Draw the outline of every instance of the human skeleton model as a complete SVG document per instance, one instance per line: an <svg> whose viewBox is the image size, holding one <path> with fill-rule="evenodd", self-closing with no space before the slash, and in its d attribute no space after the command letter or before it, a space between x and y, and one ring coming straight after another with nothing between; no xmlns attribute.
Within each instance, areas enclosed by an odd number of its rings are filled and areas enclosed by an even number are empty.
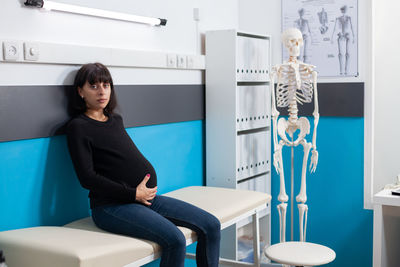
<svg viewBox="0 0 400 267"><path fill-rule="evenodd" d="M298 13L300 17L299 19L295 20L294 25L296 28L300 30L302 34L303 44L303 48L301 51L299 59L302 59L305 64L308 60L308 48L310 44L311 40L311 33L308 21L309 20L303 19L305 10L302 8L298 10Z"/></svg>
<svg viewBox="0 0 400 267"><path fill-rule="evenodd" d="M295 197L298 203L300 230L300 241L305 241L306 232L308 207L305 203L307 199L306 192L306 179L307 163L310 151L312 149L310 168L311 173L315 171L318 161L318 154L316 146L317 125L319 120L317 90L317 74L314 66L297 61L301 45L303 44L302 33L297 29L291 28L282 33L282 41L288 50L290 56L288 61L283 64L273 67L271 74L271 83L274 87L275 78L277 78L277 87L272 89L272 110L274 151L273 160L274 166L280 177L280 192L278 198L278 208L280 224L280 241L285 242L286 215L288 196L285 190L284 172L283 167L282 150L285 145L289 147L303 145L304 151L303 164L301 178L301 186L299 194ZM308 142L305 138L310 132L310 124L307 118L303 117L298 118L298 114L297 103L311 103L314 94L314 127L312 139L312 143ZM276 104L279 107L288 107L289 115L288 120L281 118L278 120L279 113L276 108ZM293 134L299 130L296 141L293 140ZM278 134L281 139L278 141Z"/></svg>
<svg viewBox="0 0 400 267"><path fill-rule="evenodd" d="M319 21L321 25L319 29L321 34L325 34L328 30L328 26L326 25L328 22L327 12L326 12L323 7L320 13L319 11L317 14L319 19Z"/></svg>
<svg viewBox="0 0 400 267"><path fill-rule="evenodd" d="M338 56L340 68L340 75L343 75L343 68L346 76L348 72L348 65L350 56L349 52L349 48L350 32L352 35L352 41L354 44L354 33L350 16L346 15L347 9L346 5L340 8L343 15L339 17L337 17L335 21L335 25L332 34L331 41L333 44L333 37L335 33L336 27L338 24L339 29L337 41L338 45ZM343 61L343 55L345 52L345 61Z"/></svg>

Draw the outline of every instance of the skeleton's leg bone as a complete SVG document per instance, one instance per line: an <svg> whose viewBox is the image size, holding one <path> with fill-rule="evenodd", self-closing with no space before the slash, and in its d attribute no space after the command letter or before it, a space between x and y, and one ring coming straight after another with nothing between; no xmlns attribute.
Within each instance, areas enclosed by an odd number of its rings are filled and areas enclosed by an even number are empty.
<svg viewBox="0 0 400 267"><path fill-rule="evenodd" d="M340 75L344 74L343 73L343 56L340 52L338 55L339 65L340 71Z"/></svg>
<svg viewBox="0 0 400 267"><path fill-rule="evenodd" d="M304 38L303 55L303 61L304 63L308 63L308 50L309 42L310 42L308 38L310 37L305 37L307 38Z"/></svg>
<svg viewBox="0 0 400 267"><path fill-rule="evenodd" d="M304 203L307 201L306 188L306 180L307 164L309 153L312 146L312 144L305 141L305 139L303 139L300 143L303 145L304 149L304 153L302 170L301 183L300 193L296 196L296 201L299 202Z"/></svg>
<svg viewBox="0 0 400 267"><path fill-rule="evenodd" d="M307 200L306 189L306 179L307 163L310 150L312 146L312 144L307 142L304 138L300 143L303 145L304 149L303 165L302 170L301 185L300 192L296 199L297 202L301 202L302 203L298 204L299 213L299 217L300 237L300 241L305 241L305 231L307 223L307 215L308 205L304 204ZM304 213L306 212L305 224L304 226Z"/></svg>
<svg viewBox="0 0 400 267"><path fill-rule="evenodd" d="M282 149L282 145L280 145L284 142L281 140L278 147L277 151L275 153L277 154L279 165L280 184L280 192L278 196L278 201L283 202L287 202L288 200L288 196L286 193L285 186L284 173L283 166Z"/></svg>
<svg viewBox="0 0 400 267"><path fill-rule="evenodd" d="M308 206L306 205L307 206L305 212L304 227L304 241L306 241L306 237L307 225L308 209Z"/></svg>
<svg viewBox="0 0 400 267"><path fill-rule="evenodd" d="M306 240L306 233L307 221L308 205L301 203L302 204L298 204L299 216L299 223L300 237L300 241L305 242Z"/></svg>
<svg viewBox="0 0 400 267"><path fill-rule="evenodd" d="M280 238L281 242L285 242L286 220L286 214L287 204L283 202L288 202L288 197L286 193L285 186L284 175L283 164L282 153L282 149L284 142L285 141L281 140L280 141L275 152L274 153L274 164L276 163L275 167L279 168L278 169L278 172L280 176L280 194L278 195L278 199L281 203L277 206L279 214L280 228Z"/></svg>
<svg viewBox="0 0 400 267"><path fill-rule="evenodd" d="M338 56L340 67L340 75L344 74L343 73L343 55L339 53Z"/></svg>
<svg viewBox="0 0 400 267"><path fill-rule="evenodd" d="M349 58L350 58L349 49L349 40L350 40L348 36L346 39L346 47L345 62L345 74L349 73L348 72Z"/></svg>
<svg viewBox="0 0 400 267"><path fill-rule="evenodd" d="M286 217L287 205L286 203L282 203L278 205L277 206L279 215L280 227L280 242L285 242L286 240L285 233L286 235Z"/></svg>
<svg viewBox="0 0 400 267"><path fill-rule="evenodd" d="M303 47L300 47L300 53L298 57L297 55L297 59L300 61L304 60L303 59L304 51L304 44ZM303 41L304 43L304 40Z"/></svg>
<svg viewBox="0 0 400 267"><path fill-rule="evenodd" d="M338 56L340 68L340 75L344 74L343 73L343 53L341 43L341 39L343 38L339 37L338 38L337 40L338 44Z"/></svg>

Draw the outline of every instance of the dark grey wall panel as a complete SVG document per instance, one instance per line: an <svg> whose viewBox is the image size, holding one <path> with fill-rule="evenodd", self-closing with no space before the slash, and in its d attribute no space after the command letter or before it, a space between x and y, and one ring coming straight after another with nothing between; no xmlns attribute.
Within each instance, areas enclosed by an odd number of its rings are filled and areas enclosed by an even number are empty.
<svg viewBox="0 0 400 267"><path fill-rule="evenodd" d="M0 86L0 142L52 136L63 133L63 125L70 119L67 111L68 101L67 96L68 90L72 90L72 86ZM204 85L119 85L115 87L119 104L117 111L123 115L125 127L131 127L183 121L198 120L204 119ZM320 116L363 117L364 103L364 83L318 83ZM299 107L300 116L310 116L313 111L313 104L307 104ZM286 109L279 109L282 115L287 115Z"/></svg>
<svg viewBox="0 0 400 267"><path fill-rule="evenodd" d="M64 133L63 127L70 118L67 111L68 101L68 91L72 90L72 86L0 86L0 142L51 136ZM130 127L175 122L204 119L204 85L117 85L115 88L119 105L117 112L123 115L125 127Z"/></svg>
<svg viewBox="0 0 400 267"><path fill-rule="evenodd" d="M43 137L54 135L57 131L68 119L67 106L66 87L60 86L2 86L0 89L0 141L7 141Z"/></svg>
<svg viewBox="0 0 400 267"><path fill-rule="evenodd" d="M364 117L364 83L318 83L318 99L320 116L354 117ZM314 103L309 104L299 105L298 106L300 116L311 116L314 110ZM288 115L287 108L277 108L281 115Z"/></svg>
<svg viewBox="0 0 400 267"><path fill-rule="evenodd" d="M156 85L134 86L125 85L116 87L116 92L118 97L119 109L117 112L121 113L124 119L125 127L130 127L147 125L194 120L200 120L204 119L204 85Z"/></svg>

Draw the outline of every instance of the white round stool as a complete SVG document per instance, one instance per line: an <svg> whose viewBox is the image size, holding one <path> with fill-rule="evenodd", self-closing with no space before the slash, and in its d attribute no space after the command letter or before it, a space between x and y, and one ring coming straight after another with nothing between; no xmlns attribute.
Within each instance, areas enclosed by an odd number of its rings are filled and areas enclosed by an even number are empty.
<svg viewBox="0 0 400 267"><path fill-rule="evenodd" d="M313 243L305 242L282 242L265 248L264 252L267 257L272 260L279 263L296 266L316 266L326 264L334 260L336 256L335 252L331 249L325 246Z"/></svg>

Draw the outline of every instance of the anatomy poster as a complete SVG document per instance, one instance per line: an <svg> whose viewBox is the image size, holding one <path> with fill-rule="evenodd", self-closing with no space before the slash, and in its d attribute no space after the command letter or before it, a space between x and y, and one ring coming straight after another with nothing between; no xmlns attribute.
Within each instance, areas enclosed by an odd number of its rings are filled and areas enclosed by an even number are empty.
<svg viewBox="0 0 400 267"><path fill-rule="evenodd" d="M358 76L358 42L357 37L358 21L357 0L282 0L282 24L283 30L294 27L299 29L302 33L304 42L300 55L298 59L303 62L317 66L317 70L320 76ZM283 59L288 60L288 53L283 46Z"/></svg>

